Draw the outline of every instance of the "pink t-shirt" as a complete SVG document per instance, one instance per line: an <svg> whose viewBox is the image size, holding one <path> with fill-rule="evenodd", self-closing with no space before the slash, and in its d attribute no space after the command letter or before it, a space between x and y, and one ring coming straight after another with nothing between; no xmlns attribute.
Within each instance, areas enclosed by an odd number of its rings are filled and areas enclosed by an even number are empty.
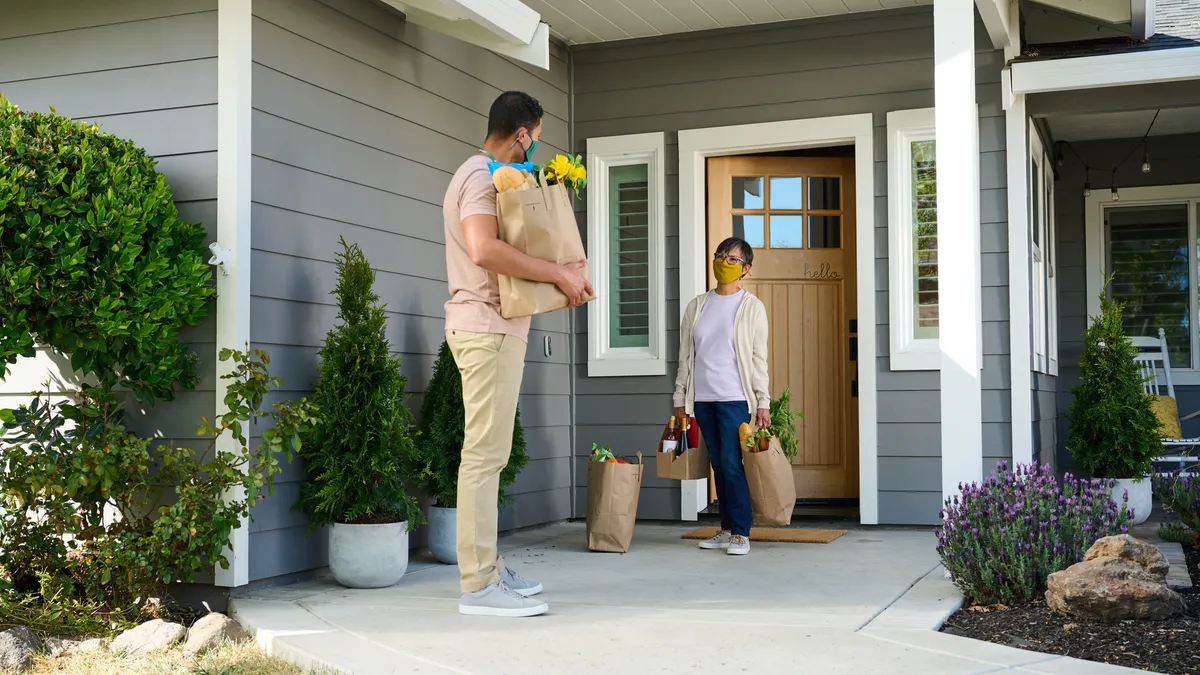
<svg viewBox="0 0 1200 675"><path fill-rule="evenodd" d="M710 291L702 307L693 332L694 354L694 400L698 402L713 402L746 401L746 395L743 389L734 342L734 333L736 314L745 296L745 290L729 295L721 295Z"/></svg>
<svg viewBox="0 0 1200 675"><path fill-rule="evenodd" d="M481 154L476 154L464 162L452 177L443 204L448 285L451 298L445 305L446 329L471 332L508 334L527 342L531 317L504 319L500 312L500 295L497 275L475 264L468 254L462 222L465 218L476 215L497 215L496 190L487 166L488 159Z"/></svg>

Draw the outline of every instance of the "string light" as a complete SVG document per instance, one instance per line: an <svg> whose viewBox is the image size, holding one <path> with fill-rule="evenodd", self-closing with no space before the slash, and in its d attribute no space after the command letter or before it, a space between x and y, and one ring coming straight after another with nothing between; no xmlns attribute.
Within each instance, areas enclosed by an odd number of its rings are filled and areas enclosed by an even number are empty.
<svg viewBox="0 0 1200 675"><path fill-rule="evenodd" d="M1111 198L1114 202L1119 201L1120 197L1118 188L1116 184L1116 176L1118 171L1140 148L1143 152L1143 160L1141 169L1144 174L1150 174L1152 169L1148 151L1148 138L1162 110L1157 110L1144 135L1125 157L1111 169ZM1065 141L1060 144L1066 147L1084 167L1085 173L1084 195L1085 199L1091 196L1090 173L1095 169L1084 160L1070 143ZM1061 158L1061 152L1056 152L1056 159Z"/></svg>
<svg viewBox="0 0 1200 675"><path fill-rule="evenodd" d="M1150 173L1152 168L1151 167L1148 151L1144 153L1144 157L1141 169L1144 174Z"/></svg>

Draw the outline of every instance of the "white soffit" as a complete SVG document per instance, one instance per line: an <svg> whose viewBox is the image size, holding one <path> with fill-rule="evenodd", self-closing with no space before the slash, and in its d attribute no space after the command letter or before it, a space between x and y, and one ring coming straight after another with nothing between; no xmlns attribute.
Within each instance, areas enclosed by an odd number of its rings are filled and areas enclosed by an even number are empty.
<svg viewBox="0 0 1200 675"><path fill-rule="evenodd" d="M932 0L522 0L541 15L542 20L550 24L552 34L568 44L583 44L649 37L705 30L763 24L802 19L933 5Z"/></svg>
<svg viewBox="0 0 1200 675"><path fill-rule="evenodd" d="M382 0L387 4L403 12L410 22L533 65L546 69L550 67L549 42L549 26L541 20L539 13L520 0Z"/></svg>

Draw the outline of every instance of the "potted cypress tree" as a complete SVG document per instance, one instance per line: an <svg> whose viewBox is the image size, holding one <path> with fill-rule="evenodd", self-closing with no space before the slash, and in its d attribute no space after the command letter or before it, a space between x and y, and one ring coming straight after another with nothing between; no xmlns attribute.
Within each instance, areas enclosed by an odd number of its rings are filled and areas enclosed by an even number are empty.
<svg viewBox="0 0 1200 675"><path fill-rule="evenodd" d="M1107 281L1100 295L1101 310L1084 333L1084 350L1080 360L1081 384L1072 389L1073 399L1067 416L1070 424L1067 448L1082 467L1093 475L1117 483L1111 488L1114 500L1120 505L1127 490L1129 507L1133 510L1133 524L1140 524L1148 518L1152 509L1152 496L1150 474L1154 458L1161 454L1160 423L1144 390L1144 380L1135 361L1138 351L1126 335L1122 323L1123 306L1108 298Z"/></svg>
<svg viewBox="0 0 1200 675"><path fill-rule="evenodd" d="M415 498L405 493L404 481L414 458L413 418L405 403L406 378L400 373L401 359L392 355L386 335L384 306L373 290L375 273L359 247L342 241L343 251L337 259L338 282L333 294L338 298L339 324L329 331L320 354L319 378L312 399L317 408L316 420L303 437L299 454L304 458L309 475L297 505L310 517L312 529L329 524L329 565L336 581L350 588L378 588L398 584L408 567L408 534L424 520Z"/></svg>
<svg viewBox="0 0 1200 675"><path fill-rule="evenodd" d="M421 422L417 445L417 470L413 472L423 492L434 501L429 510L428 536L430 549L436 559L444 564L456 564L456 519L457 481L465 430L465 418L461 377L449 345L444 342L440 349L421 409ZM500 506L511 501L504 492L515 480L528 461L519 408L515 420L510 458L500 477Z"/></svg>

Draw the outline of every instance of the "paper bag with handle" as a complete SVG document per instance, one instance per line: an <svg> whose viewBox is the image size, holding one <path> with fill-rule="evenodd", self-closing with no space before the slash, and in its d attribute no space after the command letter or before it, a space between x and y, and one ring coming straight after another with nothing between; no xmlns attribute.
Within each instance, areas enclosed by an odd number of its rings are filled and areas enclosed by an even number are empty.
<svg viewBox="0 0 1200 675"><path fill-rule="evenodd" d="M593 460L589 462L587 496L586 531L589 551L626 553L631 546L643 474L642 454L638 451L636 464Z"/></svg>
<svg viewBox="0 0 1200 675"><path fill-rule="evenodd" d="M529 256L563 265L586 261L586 253L565 185L546 185L544 169L541 173L541 186L528 189L506 189L497 193L497 209L500 239ZM501 313L504 318L513 318L546 313L569 307L569 300L554 283L536 282L500 275L499 280L501 303ZM586 280L591 281L589 269L585 266L579 271Z"/></svg>
<svg viewBox="0 0 1200 675"><path fill-rule="evenodd" d="M688 417L688 434L681 434L679 443L675 451L663 452L663 445L671 431L670 426L665 427L656 451L656 474L659 478L675 480L688 480L705 479L709 477L709 454L703 444L695 419ZM686 438L686 450L682 441Z"/></svg>
<svg viewBox="0 0 1200 675"><path fill-rule="evenodd" d="M761 431L748 424L743 424L740 431L743 464L750 492L753 525L785 526L790 524L797 496L791 464L784 453L780 442L766 430Z"/></svg>

